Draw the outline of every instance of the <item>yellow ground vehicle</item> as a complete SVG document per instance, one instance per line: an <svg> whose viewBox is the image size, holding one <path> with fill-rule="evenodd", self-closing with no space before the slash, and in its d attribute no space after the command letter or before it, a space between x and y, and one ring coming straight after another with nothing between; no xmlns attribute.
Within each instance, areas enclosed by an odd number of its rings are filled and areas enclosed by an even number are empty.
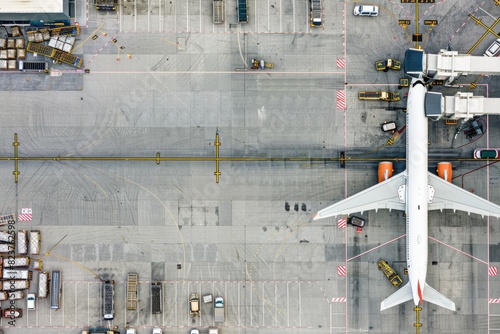
<svg viewBox="0 0 500 334"><path fill-rule="evenodd" d="M379 260L378 262L378 266L379 268L391 282L395 288L402 284L402 280L400 276L391 268L387 262L383 260Z"/></svg>
<svg viewBox="0 0 500 334"><path fill-rule="evenodd" d="M399 92L395 92L375 91L369 92L361 91L363 92L358 92L358 99L361 100L378 100L390 102L400 101L400 96Z"/></svg>
<svg viewBox="0 0 500 334"><path fill-rule="evenodd" d="M378 71L382 71L386 72L390 69L395 70L400 70L401 68L401 63L400 61L389 58L389 59L378 61L376 63L376 70Z"/></svg>

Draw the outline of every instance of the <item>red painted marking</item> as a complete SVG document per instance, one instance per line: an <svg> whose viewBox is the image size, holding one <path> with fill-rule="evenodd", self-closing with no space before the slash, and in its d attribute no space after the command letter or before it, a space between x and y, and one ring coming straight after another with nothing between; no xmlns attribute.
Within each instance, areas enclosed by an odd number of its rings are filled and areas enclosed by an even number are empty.
<svg viewBox="0 0 500 334"><path fill-rule="evenodd" d="M417 285L418 290L418 294L420 301L420 303L423 303L422 291L420 285L420 281L418 281L418 287Z"/></svg>
<svg viewBox="0 0 500 334"><path fill-rule="evenodd" d="M491 266L490 268L489 266L488 272L490 276L497 276L498 274L498 270L496 266Z"/></svg>
<svg viewBox="0 0 500 334"><path fill-rule="evenodd" d="M346 267L344 266L338 266L337 270L338 272L338 276L346 276Z"/></svg>

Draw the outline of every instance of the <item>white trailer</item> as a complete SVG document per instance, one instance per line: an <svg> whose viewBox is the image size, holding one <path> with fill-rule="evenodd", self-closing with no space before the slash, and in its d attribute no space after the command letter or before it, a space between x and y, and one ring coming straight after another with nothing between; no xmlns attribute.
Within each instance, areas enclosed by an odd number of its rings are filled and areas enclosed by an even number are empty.
<svg viewBox="0 0 500 334"><path fill-rule="evenodd" d="M17 250L19 254L26 255L28 252L28 231L26 230L19 230L17 234Z"/></svg>
<svg viewBox="0 0 500 334"><path fill-rule="evenodd" d="M2 281L2 290L5 291L21 290L28 289L30 285L28 280L18 280L15 279L11 280L6 280Z"/></svg>
<svg viewBox="0 0 500 334"><path fill-rule="evenodd" d="M39 230L33 230L35 231L30 231L30 255L38 255L40 254L41 240L41 235Z"/></svg>
<svg viewBox="0 0 500 334"><path fill-rule="evenodd" d="M48 297L49 289L49 284L48 286L49 281L49 277L50 277L48 272L40 272L39 276L38 295L39 298L46 298Z"/></svg>

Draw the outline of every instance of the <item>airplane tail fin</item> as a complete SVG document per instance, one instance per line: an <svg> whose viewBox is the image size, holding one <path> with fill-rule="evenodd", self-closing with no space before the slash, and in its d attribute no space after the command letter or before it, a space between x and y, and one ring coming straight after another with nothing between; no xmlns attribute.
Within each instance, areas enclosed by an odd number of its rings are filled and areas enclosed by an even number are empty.
<svg viewBox="0 0 500 334"><path fill-rule="evenodd" d="M385 310L392 307L408 301L413 299L412 290L409 282L390 296L381 302L381 311Z"/></svg>
<svg viewBox="0 0 500 334"><path fill-rule="evenodd" d="M434 289L426 283L425 282L425 286L423 294L423 300L427 301L428 302L453 311L457 310L455 309L455 303Z"/></svg>

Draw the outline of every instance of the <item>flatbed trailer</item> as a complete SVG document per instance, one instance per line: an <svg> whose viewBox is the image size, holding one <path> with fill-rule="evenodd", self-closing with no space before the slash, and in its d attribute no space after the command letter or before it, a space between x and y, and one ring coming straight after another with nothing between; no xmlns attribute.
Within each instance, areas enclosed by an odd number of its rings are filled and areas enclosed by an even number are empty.
<svg viewBox="0 0 500 334"><path fill-rule="evenodd" d="M138 275L134 273L129 273L127 279L127 310L136 310L137 308L138 286Z"/></svg>
<svg viewBox="0 0 500 334"><path fill-rule="evenodd" d="M213 20L214 24L220 24L224 23L224 0L213 0Z"/></svg>
<svg viewBox="0 0 500 334"><path fill-rule="evenodd" d="M360 91L362 92L358 92L358 99L361 100L378 100L382 101L393 102L400 101L400 96L399 92L395 92L375 91Z"/></svg>
<svg viewBox="0 0 500 334"><path fill-rule="evenodd" d="M247 0L238 0L238 22L241 23L248 23L248 15Z"/></svg>

